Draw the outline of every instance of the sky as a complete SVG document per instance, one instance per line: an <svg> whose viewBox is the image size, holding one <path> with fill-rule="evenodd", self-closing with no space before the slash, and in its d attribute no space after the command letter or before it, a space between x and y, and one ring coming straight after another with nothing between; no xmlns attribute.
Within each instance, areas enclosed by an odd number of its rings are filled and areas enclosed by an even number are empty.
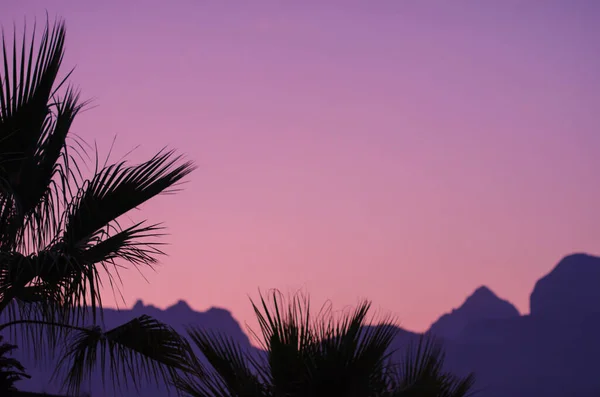
<svg viewBox="0 0 600 397"><path fill-rule="evenodd" d="M441 314L457 306L480 285L486 285L527 314L533 284L567 254L577 251L600 255L600 116L600 3L593 0L481 0L275 1L141 0L100 2L1 0L0 23L7 32L45 19L45 12L65 19L67 27L65 70L75 67L71 80L94 105L80 115L72 131L93 143L106 155L115 136L114 160L138 146L128 159L142 161L164 146L176 149L199 166L179 194L155 198L133 215L168 226L167 254L157 271L122 271L124 304L106 290L105 305L132 306L137 299L164 308L183 298L197 311L215 306L228 308L241 323L254 324L248 297L257 298L259 289L305 290L317 305L328 299L338 308L356 304L361 297L371 299L376 310L396 316L405 329L423 331Z"/></svg>

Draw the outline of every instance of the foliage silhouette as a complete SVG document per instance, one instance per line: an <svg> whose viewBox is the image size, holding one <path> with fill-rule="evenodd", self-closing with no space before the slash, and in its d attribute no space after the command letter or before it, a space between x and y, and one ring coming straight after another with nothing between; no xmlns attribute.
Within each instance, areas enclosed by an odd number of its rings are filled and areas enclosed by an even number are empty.
<svg viewBox="0 0 600 397"><path fill-rule="evenodd" d="M296 294L286 306L278 292L273 292L271 304L261 295L260 304L252 303L260 326L260 335L254 334L266 352L265 356L257 357L244 350L228 336L192 327L188 331L191 339L208 362L209 366L201 365L199 359L195 361L194 370L179 377L175 386L185 394L196 397L284 397L308 396L381 397L460 397L470 395L474 382L473 375L461 378L443 371L444 356L440 344L424 336L416 346L409 347L403 361L396 363L392 358L391 345L399 329L389 317L372 326L368 320L370 302L364 301L351 313L337 317L329 310L321 309L314 318L306 295Z"/></svg>
<svg viewBox="0 0 600 397"><path fill-rule="evenodd" d="M14 383L20 380L31 377L25 372L25 369L19 361L11 357L6 357L18 346L7 343L2 343L3 338L0 334L0 396L8 395L9 392L17 390Z"/></svg>
<svg viewBox="0 0 600 397"><path fill-rule="evenodd" d="M62 354L59 370L65 372L64 387L75 394L98 364L104 373L109 371L114 385L136 384L143 378L149 381L170 381L176 370L185 367L186 342L168 326L146 316L140 317L109 331L102 330L102 283L107 280L110 287L119 288L118 268L128 264L138 268L152 267L163 253L160 249L161 225L141 222L125 227L121 226L123 215L161 193L170 192L194 169L193 163L184 161L172 151L163 150L145 162L133 166L125 161L101 165L96 152L96 163L91 176L85 177L82 171L87 154L85 143L69 131L73 121L85 105L78 93L67 81L71 73L59 80L64 53L65 23L57 20L52 26L47 19L41 39L37 44L35 26L29 44L25 28L20 46L15 30L12 46L2 35L2 62L0 66L0 313L6 323L0 325L0 330L12 330L13 335L21 334L24 342L43 358L48 358L56 351Z"/></svg>

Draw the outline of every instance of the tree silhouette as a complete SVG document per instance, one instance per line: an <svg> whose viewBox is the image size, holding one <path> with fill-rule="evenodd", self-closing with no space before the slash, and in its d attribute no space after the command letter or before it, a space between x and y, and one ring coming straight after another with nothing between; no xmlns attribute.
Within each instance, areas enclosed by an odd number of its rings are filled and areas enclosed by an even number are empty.
<svg viewBox="0 0 600 397"><path fill-rule="evenodd" d="M30 378L30 376L25 373L25 369L19 361L14 358L6 356L18 347L8 343L2 343L3 338L0 334L0 396L8 395L8 392L16 390L14 383L25 378Z"/></svg>
<svg viewBox="0 0 600 397"><path fill-rule="evenodd" d="M189 329L191 339L209 363L208 368L197 358L194 362L194 371L187 373L176 381L177 388L185 394L196 397L232 397L236 396L259 397L295 397L299 396L324 397L336 396L353 397L464 397L471 392L474 380L473 375L462 378L443 371L444 354L440 346L435 340L423 336L415 346L409 346L403 360L396 363L392 357L391 344L400 329L387 317L376 325L370 325L367 317L370 307L369 301L362 302L354 312L337 317L327 310L322 310L313 319L308 299L303 295L295 295L286 308L278 292L273 292L271 305L262 297L259 305L252 303L261 329L259 340L266 354L258 357L245 351L228 336L193 327Z"/></svg>
<svg viewBox="0 0 600 397"><path fill-rule="evenodd" d="M65 24L60 20L51 25L46 21L41 40L36 44L34 28L30 43L25 32L19 46L16 31L11 45L2 37L3 60L0 64L0 315L4 322L0 328L12 330L36 350L47 357L57 351L62 353L59 369L66 371L64 386L75 394L97 365L104 371L110 371L116 381L169 380L177 369L185 365L183 354L185 342L170 327L145 315L111 330L102 330L102 281L118 288L118 268L123 266L152 267L163 252L159 248L162 226L143 222L123 226L123 216L160 193L169 192L193 170L193 165L165 149L141 164L132 165L125 161L102 165L97 161L91 176L85 177L82 171L88 150L82 140L70 133L71 124L86 103L80 100L79 94L67 81L71 73L59 79L64 52Z"/></svg>

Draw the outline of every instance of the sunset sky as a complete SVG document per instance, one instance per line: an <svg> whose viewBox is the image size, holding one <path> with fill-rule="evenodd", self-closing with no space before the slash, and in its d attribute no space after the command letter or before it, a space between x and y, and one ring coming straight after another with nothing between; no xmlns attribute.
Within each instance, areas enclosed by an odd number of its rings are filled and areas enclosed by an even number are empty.
<svg viewBox="0 0 600 397"><path fill-rule="evenodd" d="M220 1L198 0L156 1L58 1L1 0L0 23L8 33L46 15L64 17L68 28L65 70L76 67L72 80L92 104L72 129L91 143L95 140L105 156L115 135L114 161L139 144L129 158L140 162L165 145L178 150L199 165L181 194L161 197L142 207L142 215L153 222L165 222L169 232L167 254L157 272L144 272L148 282L135 271L122 272L126 307L138 300L164 308L183 298L197 311L214 306L227 307L242 324L253 319L247 296L274 287L288 291L303 287L318 304L329 298L337 308L355 304L359 298L370 298L378 309L396 315L406 329L423 330L442 313L458 305L482 283L527 313L533 284L567 254L578 251L600 255L600 2L595 0L544 0ZM107 288L106 305L116 304Z"/></svg>

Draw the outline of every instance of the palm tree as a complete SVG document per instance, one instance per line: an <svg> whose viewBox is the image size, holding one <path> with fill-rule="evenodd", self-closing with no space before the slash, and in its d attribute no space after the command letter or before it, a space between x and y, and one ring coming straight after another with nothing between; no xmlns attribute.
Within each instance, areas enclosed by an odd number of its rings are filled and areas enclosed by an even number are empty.
<svg viewBox="0 0 600 397"><path fill-rule="evenodd" d="M2 343L3 338L0 334L0 395L5 396L10 392L16 390L14 383L25 378L30 378L30 376L25 373L25 369L19 361L13 358L6 356L10 353L18 346L6 343Z"/></svg>
<svg viewBox="0 0 600 397"><path fill-rule="evenodd" d="M123 226L123 216L159 194L170 191L194 169L193 163L183 161L171 151L162 150L144 163L132 165L125 161L101 165L98 161L90 176L84 177L85 145L69 131L73 121L86 104L72 86L66 83L70 73L59 80L65 45L65 24L59 20L52 25L47 20L40 40L36 45L34 28L30 44L24 32L22 45L18 45L16 31L11 45L2 37L3 61L0 65L0 317L4 322L0 329L16 330L39 352L41 343L46 342L43 352L62 351L61 368L66 371L65 386L75 393L97 365L119 379L136 381L145 375L147 379L169 380L184 364L185 342L169 327L150 317L142 316L111 330L102 329L102 281L118 288L118 267L128 265L140 268L154 266L162 253L160 249L161 225L142 222Z"/></svg>
<svg viewBox="0 0 600 397"><path fill-rule="evenodd" d="M444 354L438 342L423 336L416 345L408 348L403 360L395 363L390 346L399 329L391 319L385 318L375 326L370 325L367 317L371 304L365 300L351 313L337 317L329 310L321 310L313 319L308 299L296 294L285 308L278 292L273 292L271 306L261 295L260 304L252 304L260 326L260 337L255 334L265 352L262 357L244 350L227 336L192 327L188 330L192 341L208 362L208 367L197 358L193 370L176 379L176 387L185 394L196 397L328 397L333 396L356 397L461 397L469 395L474 381L473 375L462 378L443 371Z"/></svg>

